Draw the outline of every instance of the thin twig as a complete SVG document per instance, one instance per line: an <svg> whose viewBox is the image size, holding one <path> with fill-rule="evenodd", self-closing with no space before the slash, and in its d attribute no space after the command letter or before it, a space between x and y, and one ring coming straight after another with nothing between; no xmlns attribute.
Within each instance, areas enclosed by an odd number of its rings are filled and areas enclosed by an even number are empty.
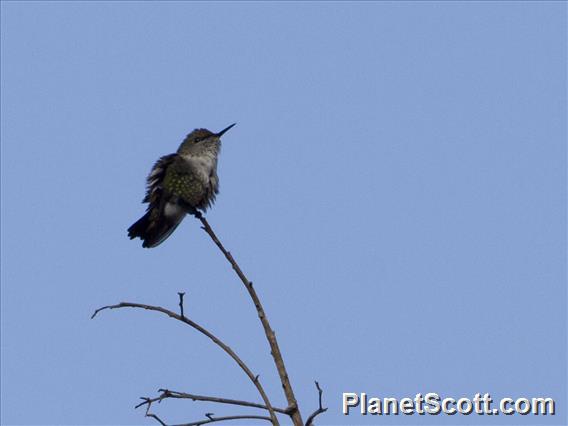
<svg viewBox="0 0 568 426"><path fill-rule="evenodd" d="M323 408L322 401L322 396L323 392L318 382L316 381L315 380L315 384L318 391L319 407L316 411L310 415L307 421L305 426L311 426L313 425L313 421L315 417L322 413L326 412L329 408Z"/></svg>
<svg viewBox="0 0 568 426"><path fill-rule="evenodd" d="M100 312L107 309L132 308L138 308L147 310L160 312L172 318L182 322L190 326L206 336L225 351L241 368L253 383L257 389L269 412L271 420L275 426L279 423L270 401L258 379L241 359L231 348L210 332L198 324L186 317L182 316L162 307L128 302L122 302L115 305L110 305L99 308L94 312L91 318L93 318Z"/></svg>
<svg viewBox="0 0 568 426"><path fill-rule="evenodd" d="M154 418L161 426L167 426L167 424L161 420L158 416L152 413L148 413L147 412L146 417Z"/></svg>
<svg viewBox="0 0 568 426"><path fill-rule="evenodd" d="M303 424L300 412L298 406L284 363L283 358L276 339L275 334L271 327L265 312L251 281L249 281L229 251L227 251L220 241L207 221L203 216L199 215L196 217L201 221L203 230L207 233L228 261L244 285L252 299L263 327L270 346L272 356L274 360L288 404L287 410L295 426L302 426Z"/></svg>
<svg viewBox="0 0 568 426"><path fill-rule="evenodd" d="M260 420L271 421L270 417L255 415L238 415L232 416L214 417L210 412L207 420L197 421L196 422L173 425L174 426L199 426L207 424L216 422L233 420L250 419L256 419Z"/></svg>
<svg viewBox="0 0 568 426"><path fill-rule="evenodd" d="M184 303L183 299L185 294L184 292L178 292L179 298L179 300L180 314L183 319L184 316Z"/></svg>
<svg viewBox="0 0 568 426"><path fill-rule="evenodd" d="M140 403L134 408L138 408L144 405L156 402L160 402L165 399L189 399L193 401L203 401L224 404L236 405L248 407L257 408L268 410L269 409L265 405L252 402L218 397L192 394L164 389L159 389L160 395L154 398L140 398L144 401ZM283 414L289 414L286 410L281 408L273 407L274 411Z"/></svg>
<svg viewBox="0 0 568 426"><path fill-rule="evenodd" d="M160 419L157 415L149 412L152 404L154 402L147 398L141 398L147 400L148 405L146 409L145 416L148 417L155 419L161 426L167 426L167 424Z"/></svg>

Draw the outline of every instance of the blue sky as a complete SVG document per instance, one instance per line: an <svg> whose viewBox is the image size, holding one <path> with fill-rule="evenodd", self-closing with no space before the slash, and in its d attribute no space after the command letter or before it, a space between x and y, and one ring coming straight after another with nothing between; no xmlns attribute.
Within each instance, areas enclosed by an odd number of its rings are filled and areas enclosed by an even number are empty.
<svg viewBox="0 0 568 426"><path fill-rule="evenodd" d="M258 401L254 387L220 350L194 331L145 311L113 311L89 320L95 307L126 300L177 308L177 291L186 291L186 312L228 342L256 370L276 405L286 405L255 312L239 281L192 217L161 246L147 251L126 237L126 228L143 213L144 178L157 157L174 151L186 133L199 126L219 130L234 122L239 124L225 136L220 165L221 194L207 218L258 289L277 335L304 417L317 406L313 379L321 382L328 411L319 424L566 424L566 2L243 3L125 2L2 2L1 121L1 282L1 420L3 424L153 424L133 407L140 396L154 396L158 387ZM458 397L488 392L494 397L549 396L558 400L556 417L342 416L341 392L400 397L429 392ZM209 411L219 415L245 411L191 402L167 401L157 410L169 423L196 420Z"/></svg>

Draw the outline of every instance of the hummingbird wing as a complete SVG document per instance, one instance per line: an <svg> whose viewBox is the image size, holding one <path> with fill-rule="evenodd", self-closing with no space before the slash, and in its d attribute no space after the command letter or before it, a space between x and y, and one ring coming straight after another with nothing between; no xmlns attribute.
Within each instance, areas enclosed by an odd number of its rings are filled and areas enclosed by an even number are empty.
<svg viewBox="0 0 568 426"><path fill-rule="evenodd" d="M163 156L156 162L147 178L147 185L146 194L143 200L143 203L155 204L159 200L163 190L162 184L168 167L175 161L177 154L173 153L168 155Z"/></svg>
<svg viewBox="0 0 568 426"><path fill-rule="evenodd" d="M128 234L131 239L138 237L143 240L143 247L151 248L157 246L170 236L185 216L186 212L183 208L176 203L169 200L168 194L165 193L163 187L163 181L168 168L177 159L177 154L170 154L160 158L154 165L150 173L147 178L147 189L143 202L148 204L147 213L128 229Z"/></svg>

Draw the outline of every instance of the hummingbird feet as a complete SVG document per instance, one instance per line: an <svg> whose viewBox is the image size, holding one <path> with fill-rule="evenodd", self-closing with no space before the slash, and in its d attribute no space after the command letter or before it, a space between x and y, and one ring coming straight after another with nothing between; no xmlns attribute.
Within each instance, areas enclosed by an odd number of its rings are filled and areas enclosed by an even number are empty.
<svg viewBox="0 0 568 426"><path fill-rule="evenodd" d="M197 210L194 211L189 213L192 214L195 218L199 219L202 219L203 217L202 213Z"/></svg>
<svg viewBox="0 0 568 426"><path fill-rule="evenodd" d="M198 211L196 207L194 207L183 201L178 199L178 203L185 209L187 213L192 215L196 218L198 219L202 219L203 217L202 212Z"/></svg>

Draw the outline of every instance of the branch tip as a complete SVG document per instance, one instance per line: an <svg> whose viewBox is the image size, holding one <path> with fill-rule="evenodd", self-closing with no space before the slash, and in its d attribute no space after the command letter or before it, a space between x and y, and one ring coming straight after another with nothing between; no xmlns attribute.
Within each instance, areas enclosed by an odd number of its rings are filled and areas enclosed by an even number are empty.
<svg viewBox="0 0 568 426"><path fill-rule="evenodd" d="M323 391L321 388L318 381L315 381L315 385L317 390L318 390L318 405L319 405L318 409L313 412L309 417L305 425L306 426L312 426L314 420L318 415L323 413L327 411L328 409L327 407L323 409L322 400Z"/></svg>
<svg viewBox="0 0 568 426"><path fill-rule="evenodd" d="M185 292L178 292L179 298L180 316L183 318L185 318L184 313L184 303L183 299L185 294Z"/></svg>
<svg viewBox="0 0 568 426"><path fill-rule="evenodd" d="M144 397L140 397L143 401L135 406L134 408L137 409L142 406L150 403L150 398Z"/></svg>
<svg viewBox="0 0 568 426"><path fill-rule="evenodd" d="M91 319L94 319L100 311L101 311L108 308L108 306L104 306L104 307L99 308L95 310L93 314L91 315Z"/></svg>

